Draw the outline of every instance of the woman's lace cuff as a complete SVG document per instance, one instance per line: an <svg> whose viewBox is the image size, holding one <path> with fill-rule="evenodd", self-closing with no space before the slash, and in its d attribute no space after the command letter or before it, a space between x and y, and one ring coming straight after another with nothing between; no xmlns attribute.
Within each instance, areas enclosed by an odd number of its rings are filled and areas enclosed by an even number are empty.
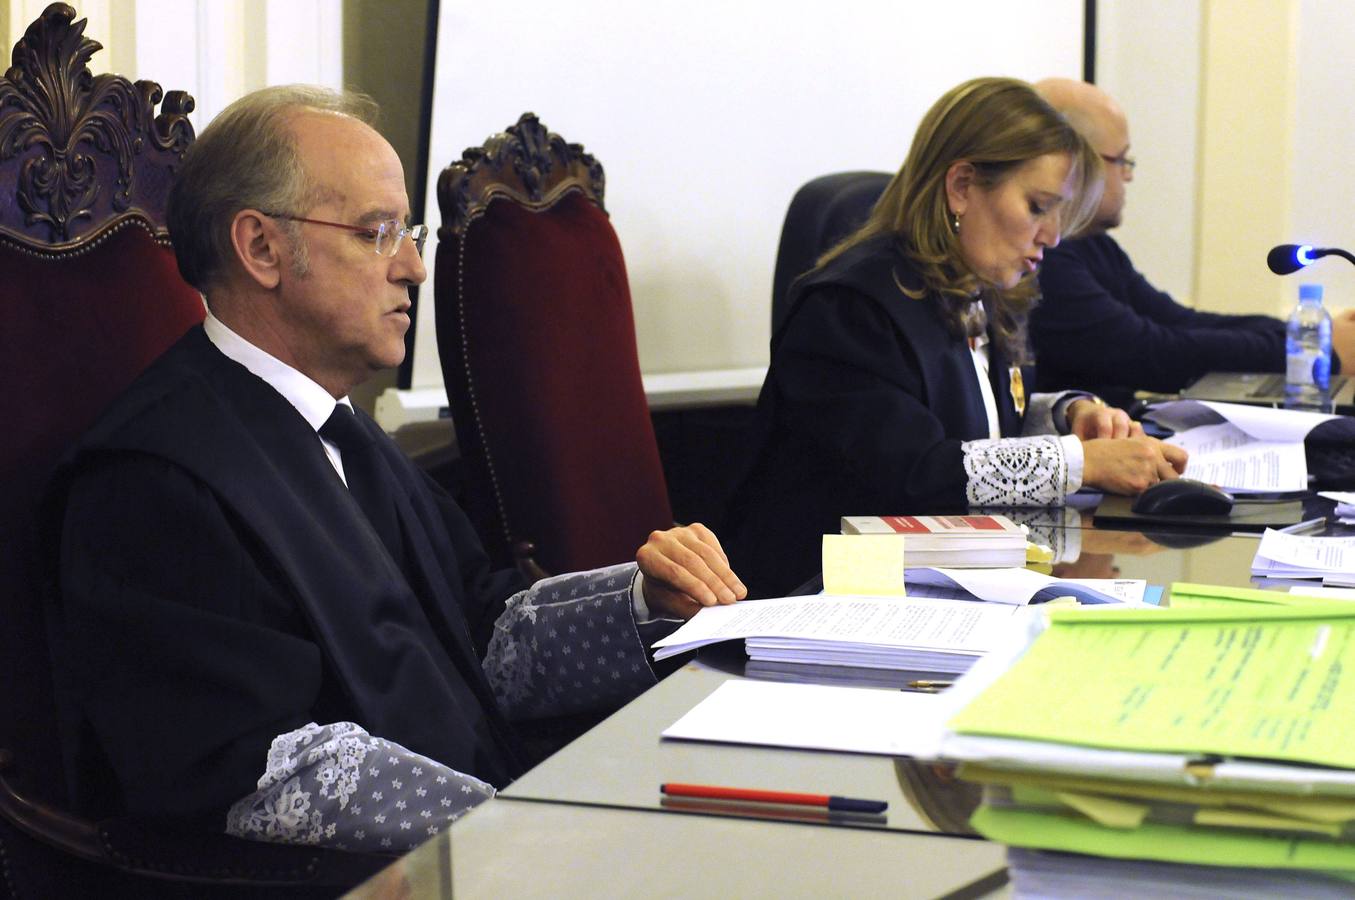
<svg viewBox="0 0 1355 900"><path fill-rule="evenodd" d="M344 850L403 853L423 843L472 808L494 795L494 787L383 739L375 738L351 721L319 725L313 723L275 738L268 754L265 774L259 779L257 791L235 803L228 812L226 832L234 836L269 842L327 846Z"/></svg>
<svg viewBox="0 0 1355 900"><path fill-rule="evenodd" d="M967 477L966 494L970 506L1056 506L1062 504L1069 490L1069 470L1066 450L1060 438L1050 435L1030 437L971 441L962 443L963 463Z"/></svg>

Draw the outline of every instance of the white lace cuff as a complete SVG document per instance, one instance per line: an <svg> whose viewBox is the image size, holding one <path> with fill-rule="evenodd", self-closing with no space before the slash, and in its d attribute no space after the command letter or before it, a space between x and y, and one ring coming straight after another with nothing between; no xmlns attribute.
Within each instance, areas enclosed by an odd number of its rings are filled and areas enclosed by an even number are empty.
<svg viewBox="0 0 1355 900"><path fill-rule="evenodd" d="M1085 458L1084 448L1081 441L1076 435L1064 434L1058 437L1064 451L1067 468L1066 494L1074 493L1082 487Z"/></svg>
<svg viewBox="0 0 1355 900"><path fill-rule="evenodd" d="M313 723L275 738L268 753L266 768L256 792L236 802L227 813L226 833L239 837L270 842L328 846L345 850L403 853L419 845L475 806L494 795L494 787L385 740L372 736L351 721L319 725Z"/></svg>
<svg viewBox="0 0 1355 900"><path fill-rule="evenodd" d="M1068 449L1061 438L1050 435L962 442L963 464L967 477L966 494L970 506L1056 506L1062 504L1069 490Z"/></svg>

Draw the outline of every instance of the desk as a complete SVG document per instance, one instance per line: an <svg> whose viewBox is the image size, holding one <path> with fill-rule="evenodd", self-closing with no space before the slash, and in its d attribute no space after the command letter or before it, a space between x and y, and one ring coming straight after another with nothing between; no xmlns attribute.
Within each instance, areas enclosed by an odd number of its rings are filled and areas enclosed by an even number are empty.
<svg viewBox="0 0 1355 900"><path fill-rule="evenodd" d="M663 894L667 884L675 894L831 896L938 896L991 875L1002 866L1004 848L973 839L966 822L980 795L977 787L952 780L944 767L900 758L660 740L660 732L742 669L741 647L711 648L515 782L501 795L401 862L416 897L446 895L447 884L468 896L607 895ZM1082 529L1083 558L1073 565L1092 563L1158 583L1181 579L1245 585L1257 541L1253 536L1221 536L1196 547L1166 547L1176 536ZM821 792L889 801L884 821L808 823L772 819L767 812L721 816L664 807L657 787L665 780ZM978 896L998 887L998 878L962 896ZM378 877L401 878L396 868Z"/></svg>
<svg viewBox="0 0 1355 900"><path fill-rule="evenodd" d="M927 765L879 756L658 740L659 734L728 679L742 676L742 647L725 645L712 648L522 777L502 793L504 797L647 810L662 809L658 785L667 781L827 793L889 801L885 823L865 824L843 823L846 828L958 834L968 833L965 822L979 795L973 786L940 781ZM1098 548L1094 565L1155 583L1183 580L1250 586L1249 567L1257 545L1256 537L1222 536L1196 548L1171 548L1135 532L1082 530L1084 558L1067 567L1083 564L1090 546Z"/></svg>
<svg viewBox="0 0 1355 900"><path fill-rule="evenodd" d="M396 898L522 898L745 897L778 896L825 898L839 896L897 898L982 897L1005 884L1005 847L979 840L840 830L832 827L560 805L499 798L482 805L446 831L354 890L349 896L361 900Z"/></svg>

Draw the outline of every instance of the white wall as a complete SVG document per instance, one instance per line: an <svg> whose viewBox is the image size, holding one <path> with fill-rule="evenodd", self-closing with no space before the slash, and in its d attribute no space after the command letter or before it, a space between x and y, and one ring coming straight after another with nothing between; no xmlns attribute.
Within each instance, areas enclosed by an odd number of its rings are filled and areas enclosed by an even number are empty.
<svg viewBox="0 0 1355 900"><path fill-rule="evenodd" d="M1293 201L1288 241L1338 247L1355 252L1355 121L1350 53L1355 44L1355 21L1350 4L1328 0L1302 0L1295 55L1297 72L1294 115L1291 181ZM1329 307L1355 307L1355 271L1344 259L1324 258L1301 275L1288 275L1286 295L1292 306L1299 280L1323 284Z"/></svg>
<svg viewBox="0 0 1355 900"><path fill-rule="evenodd" d="M196 106L190 119L199 131L215 114L244 93L267 85L303 82L342 87L342 0L73 0L77 20L88 19L84 35L103 45L89 63L93 73L114 72L133 79L153 79L165 90L185 90L194 97ZM8 47L12 47L51 0L9 0Z"/></svg>
<svg viewBox="0 0 1355 900"><path fill-rule="evenodd" d="M572 5L442 3L426 220L437 226L436 181L440 169L529 110L568 140L583 143L607 169L607 206L626 255L635 307L641 366L648 373L756 365L766 361L772 273L782 217L795 188L816 175L847 169L897 169L919 118L944 89L975 75L1081 76L1082 0L956 0L946 3L840 0L827 8L820 0L691 0L685 3L581 0ZM414 387L440 385L429 285L422 294L414 364Z"/></svg>
<svg viewBox="0 0 1355 900"><path fill-rule="evenodd" d="M1195 279L1195 234L1198 196L1197 149L1199 138L1202 9L1199 0L1098 0L1096 81L1122 105L1130 122L1131 156L1138 161L1133 182L1128 187L1124 222L1114 235L1151 282L1184 303L1190 303Z"/></svg>

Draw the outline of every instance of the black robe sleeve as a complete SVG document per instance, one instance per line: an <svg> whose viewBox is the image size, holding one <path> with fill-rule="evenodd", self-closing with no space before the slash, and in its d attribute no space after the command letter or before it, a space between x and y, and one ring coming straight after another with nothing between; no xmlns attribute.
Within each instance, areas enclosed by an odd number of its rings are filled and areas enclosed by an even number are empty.
<svg viewBox="0 0 1355 900"><path fill-rule="evenodd" d="M1135 389L1174 393L1209 371L1282 371L1284 363L1284 322L1267 316L1210 314L1185 307L1149 283L1112 239L1102 236L1072 241L1048 252L1040 276L1043 298L1030 318L1040 391L1074 388L1092 389L1116 404L1127 404Z"/></svg>
<svg viewBox="0 0 1355 900"><path fill-rule="evenodd" d="M321 685L321 652L303 633L292 605L282 603L276 573L263 570L242 548L240 533L209 491L173 465L147 456L123 455L77 477L70 490L62 542L62 600L57 612L67 674L65 680L117 779L121 803L132 814L216 821L229 804L253 791L272 738L310 722Z"/></svg>
<svg viewBox="0 0 1355 900"><path fill-rule="evenodd" d="M918 359L889 316L877 305L847 287L826 286L804 297L781 335L760 399L752 462L732 502L724 525L731 561L755 597L789 593L819 571L821 534L838 532L840 516L963 511L966 507L966 478L960 439L947 437L943 424L928 406Z"/></svg>
<svg viewBox="0 0 1355 900"><path fill-rule="evenodd" d="M872 505L918 504L962 507L966 480L961 460L961 440L947 438L943 425L927 405L919 365L909 343L900 338L892 321L879 308L848 289L826 288L806 298L781 343L774 373L786 428L825 448L847 477L879 495Z"/></svg>

